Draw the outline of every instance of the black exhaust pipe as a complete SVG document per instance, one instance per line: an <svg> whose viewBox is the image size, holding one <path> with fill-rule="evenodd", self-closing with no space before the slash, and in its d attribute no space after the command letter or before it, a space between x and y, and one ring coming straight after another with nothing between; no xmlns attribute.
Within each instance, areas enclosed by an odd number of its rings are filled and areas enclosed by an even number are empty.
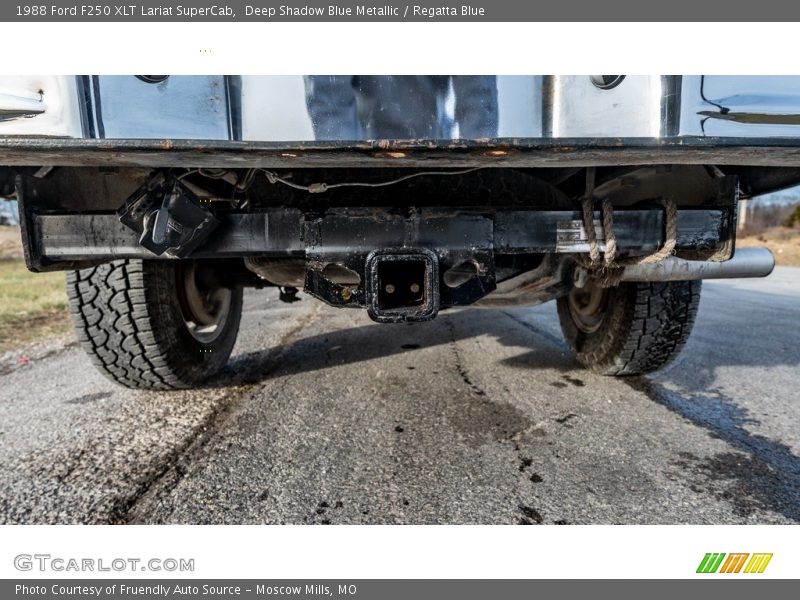
<svg viewBox="0 0 800 600"><path fill-rule="evenodd" d="M427 321L436 317L440 304L438 262L437 255L426 249L419 248L378 249L367 256L366 269L366 297L368 314L375 322L390 323L420 321Z"/></svg>

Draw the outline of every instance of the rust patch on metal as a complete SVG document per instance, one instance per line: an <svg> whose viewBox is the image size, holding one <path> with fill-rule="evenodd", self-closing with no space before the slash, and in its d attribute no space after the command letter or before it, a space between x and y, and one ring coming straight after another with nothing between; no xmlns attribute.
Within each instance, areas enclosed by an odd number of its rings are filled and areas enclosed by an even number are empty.
<svg viewBox="0 0 800 600"><path fill-rule="evenodd" d="M393 152L380 152L373 155L377 158L382 158L401 159L406 157L408 153L395 151Z"/></svg>
<svg viewBox="0 0 800 600"><path fill-rule="evenodd" d="M364 142L263 142L176 140L103 140L19 137L0 138L0 164L38 166L45 164L56 166L207 167L245 168L249 167L278 168L289 165L293 167L373 167L379 159L393 166L415 167L442 166L462 167L492 164L494 159L503 158L496 164L506 167L565 166L602 166L652 164L707 164L800 167L800 138L709 138L653 139L633 138L541 139L537 138L481 140L380 140ZM496 152L505 152L506 156L500 157ZM390 155L402 152L403 157Z"/></svg>

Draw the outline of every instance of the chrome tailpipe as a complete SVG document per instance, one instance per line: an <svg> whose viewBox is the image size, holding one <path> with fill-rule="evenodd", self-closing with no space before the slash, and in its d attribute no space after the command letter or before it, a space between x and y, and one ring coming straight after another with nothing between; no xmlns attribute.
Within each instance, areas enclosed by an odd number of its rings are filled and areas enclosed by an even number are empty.
<svg viewBox="0 0 800 600"><path fill-rule="evenodd" d="M637 282L654 282L711 279L744 278L766 277L774 270L775 260L771 251L766 248L741 248L736 250L732 258L724 262L692 261L671 257L657 263L626 266L622 276L622 281Z"/></svg>

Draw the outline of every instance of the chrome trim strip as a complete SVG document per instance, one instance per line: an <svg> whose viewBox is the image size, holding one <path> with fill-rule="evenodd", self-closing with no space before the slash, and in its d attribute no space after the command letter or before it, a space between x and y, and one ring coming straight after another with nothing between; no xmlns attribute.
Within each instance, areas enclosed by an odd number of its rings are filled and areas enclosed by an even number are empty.
<svg viewBox="0 0 800 600"><path fill-rule="evenodd" d="M41 97L37 100L31 98L7 94L0 93L0 121L8 121L16 119L30 118L35 117L46 112L46 108L43 103Z"/></svg>

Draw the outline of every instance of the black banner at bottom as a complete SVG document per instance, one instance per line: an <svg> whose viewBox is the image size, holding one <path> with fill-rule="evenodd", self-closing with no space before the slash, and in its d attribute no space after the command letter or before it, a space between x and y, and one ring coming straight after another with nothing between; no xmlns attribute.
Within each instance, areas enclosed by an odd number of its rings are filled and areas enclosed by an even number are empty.
<svg viewBox="0 0 800 600"><path fill-rule="evenodd" d="M756 593L763 598L790 597L790 590L796 591L797 581L747 578L717 578L713 576L690 580L383 580L258 580L254 579L196 580L185 579L161 580L116 580L110 579L80 580L74 579L0 580L0 598L66 600L110 599L131 600L146 600L192 598L206 598L210 600L284 598L303 600L318 600L329 598L352 600L416 600L454 598L462 600L545 598L554 593L584 598L612 593L619 598L682 598L707 597L708 593L723 594L727 600L753 598Z"/></svg>

